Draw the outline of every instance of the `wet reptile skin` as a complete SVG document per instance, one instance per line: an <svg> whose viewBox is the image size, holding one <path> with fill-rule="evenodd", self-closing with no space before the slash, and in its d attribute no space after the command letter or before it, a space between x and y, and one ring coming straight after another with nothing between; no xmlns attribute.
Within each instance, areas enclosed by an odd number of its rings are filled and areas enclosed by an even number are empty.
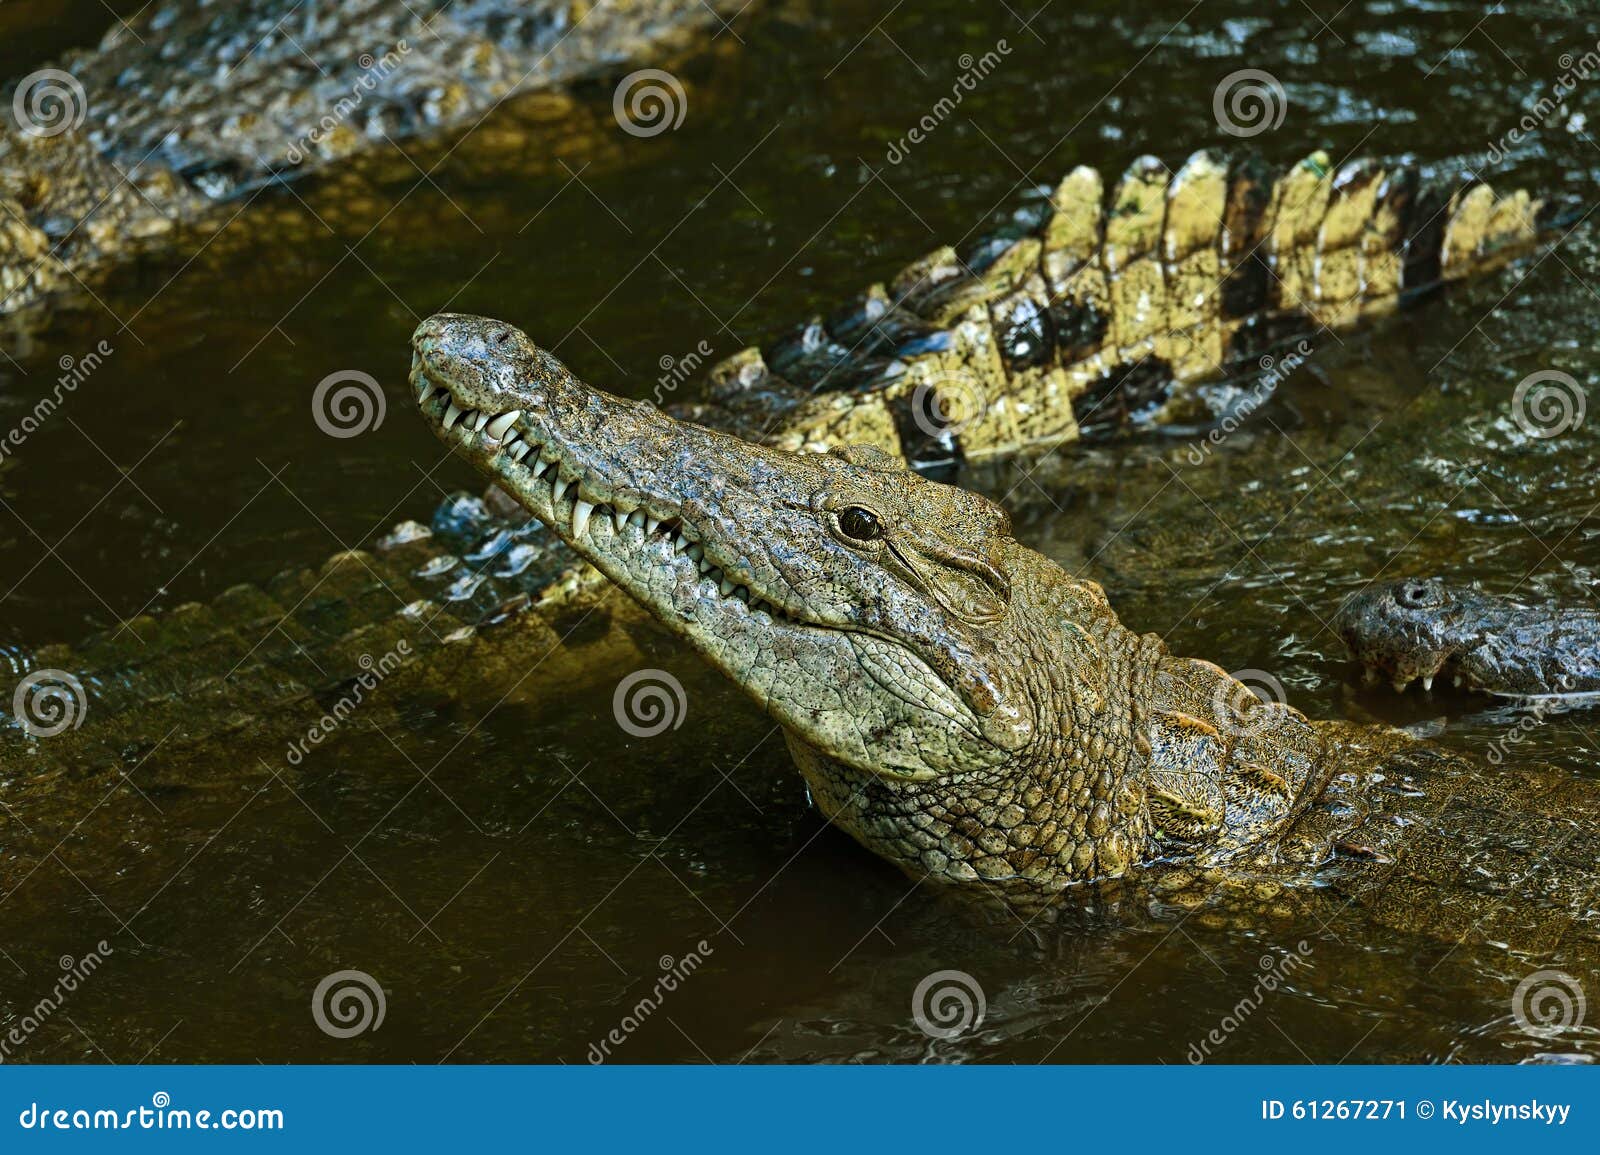
<svg viewBox="0 0 1600 1155"><path fill-rule="evenodd" d="M53 63L80 84L83 100L39 104L34 132L17 120L8 83L0 107L0 314L70 288L96 268L203 220L226 221L237 207L224 204L266 183L326 168L429 131L474 125L512 95L555 86L641 59L655 61L708 35L738 4L692 0L423 0L351 0L326 6L294 0L242 0L224 5L194 0L165 0L112 27L98 46ZM82 122L58 134L76 111Z"/></svg>
<svg viewBox="0 0 1600 1155"><path fill-rule="evenodd" d="M1588 607L1532 606L1432 579L1411 578L1376 585L1350 598L1334 623L1354 658L1372 674L1388 678L1399 692L1418 679L1430 690L1436 677L1444 676L1463 688L1510 696L1600 694L1600 612Z"/></svg>
<svg viewBox="0 0 1600 1155"><path fill-rule="evenodd" d="M925 479L873 446L800 454L754 445L589 388L512 326L483 318L441 314L416 330L412 376L422 413L441 437L750 696L779 723L819 810L865 846L919 879L961 888L1027 912L1197 910L1203 918L1359 915L1430 933L1513 942L1516 950L1592 951L1596 917L1587 900L1600 879L1600 796L1591 785L1537 772L1488 774L1390 730L1309 720L1288 706L1260 702L1215 664L1170 654L1158 637L1125 630L1100 589L1014 541L1006 513L986 498Z"/></svg>
<svg viewBox="0 0 1600 1155"><path fill-rule="evenodd" d="M958 456L995 463L1028 445L1046 450L1090 425L1184 403L1176 381L1228 372L1236 353L1316 325L1382 317L1434 283L1492 269L1534 239L1538 204L1520 192L1498 198L1485 186L1429 193L1417 174L1360 161L1334 173L1315 155L1274 183L1248 157L1228 166L1204 152L1189 159L1165 186L1149 158L1136 162L1107 199L1099 175L1080 168L1061 181L1050 213L1018 234L982 239L961 259L944 247L789 335L715 364L675 414L783 450L869 444L896 460ZM90 691L89 723L47 743L32 742L13 725L0 726L0 767L32 767L38 778L126 769L157 747L175 777L204 772L220 740L281 754L282 731L264 722L304 711L315 694L355 673L352 663L406 638L419 656L399 679L464 696L494 683L500 665L542 654L541 679L572 651L571 623L585 621L583 654L571 664L593 678L624 669L638 650L625 624L643 616L549 531L504 503L463 498L361 550L159 616L146 615L75 644L0 653L13 679L44 668L69 671ZM1157 344L1172 346L1200 334L1215 335L1226 355L1208 364L1191 358L1130 379L1126 369ZM959 426L921 425L914 410L956 412L959 401L918 395L922 388L985 397L984 416ZM1195 266L1217 273L1202 312L1171 306ZM1208 189L1209 234L1190 191ZM1051 337L1018 360L1031 331ZM1004 321L1032 314L1040 329Z"/></svg>

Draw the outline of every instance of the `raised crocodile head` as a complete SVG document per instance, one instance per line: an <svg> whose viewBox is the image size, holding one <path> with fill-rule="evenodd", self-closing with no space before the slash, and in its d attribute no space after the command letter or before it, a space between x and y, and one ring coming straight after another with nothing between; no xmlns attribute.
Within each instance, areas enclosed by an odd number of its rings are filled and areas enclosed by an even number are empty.
<svg viewBox="0 0 1600 1155"><path fill-rule="evenodd" d="M781 724L820 809L865 844L913 873L958 882L984 877L1051 889L1113 873L1161 852L1146 790L1153 737L1138 721L1159 715L1161 646L1123 631L1094 582L1078 581L1012 539L1007 514L983 497L920 477L880 450L855 447L805 455L779 451L671 418L647 402L623 400L588 387L511 325L476 317L440 314L414 333L412 379L421 411L442 438L746 691ZM1173 742L1204 741L1198 724ZM1212 761L1226 760L1226 743L1215 741Z"/></svg>

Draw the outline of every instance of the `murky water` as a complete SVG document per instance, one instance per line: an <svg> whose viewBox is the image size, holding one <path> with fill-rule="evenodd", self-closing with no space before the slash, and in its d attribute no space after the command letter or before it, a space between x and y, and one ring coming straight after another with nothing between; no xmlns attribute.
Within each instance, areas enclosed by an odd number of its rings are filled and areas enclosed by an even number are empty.
<svg viewBox="0 0 1600 1155"><path fill-rule="evenodd" d="M1147 150L1171 161L1225 138L1211 108L1217 81L1240 67L1270 70L1289 92L1283 124L1253 143L1283 162L1309 149L1481 161L1600 33L1588 6L1360 3L1051 4L1025 27L1002 6L937 1L909 6L773 4L685 71L690 111L677 132L641 141L616 132L605 87L583 95L604 141L484 135L372 164L352 186L324 180L268 194L215 245L126 268L87 306L59 313L0 360L0 425L10 427L54 386L60 359L111 349L54 419L0 466L0 644L35 647L310 564L478 483L411 414L403 378L415 319L445 306L514 320L598 386L650 395L665 357L728 353L831 305L936 244L978 234L1079 162L1114 172ZM101 939L114 953L10 1060L587 1060L603 1047L615 1060L930 1059L1182 1062L1299 940L1292 928L1111 930L1080 937L973 925L817 820L772 724L687 652L658 639L650 656L686 687L686 724L647 741L617 729L609 690L478 695L413 713L390 735L351 725L288 773L218 771L204 789L86 791L64 777L55 818L0 811L8 865L0 907L0 1024L14 1025ZM1069 448L1035 473L969 478L1015 507L1019 537L1105 584L1125 622L1229 668L1269 670L1309 714L1407 723L1479 756L1514 723L1479 698L1358 691L1326 623L1343 593L1377 574L1439 572L1531 597L1593 598L1600 561L1598 416L1556 438L1530 438L1510 417L1514 385L1536 369L1596 378L1595 239L1581 228L1552 253L1360 337L1324 338L1267 407L1215 446L1158 433ZM1311 958L1209 1052L1217 1061L1513 1060L1600 1050L1592 1029L1533 1037L1512 1022L1511 993L1535 960L1385 934L1338 941L1304 927ZM1590 202L1600 155L1583 116L1596 102L1583 84L1488 176ZM355 439L327 438L310 419L310 390L340 368L373 373L388 389L388 419ZM343 968L370 972L387 992L382 1029L341 1040L318 1030L309 1006L319 979ZM943 968L971 973L987 997L983 1026L952 1040L931 1040L910 1017L918 981ZM1516 754L1594 777L1600 713L1558 716L1528 730ZM975 56L1006 42L1002 64L897 165L884 158ZM69 42L20 58L13 36L42 36L35 11L7 6L0 18L8 74ZM625 1023L662 976L704 960L635 1030Z"/></svg>

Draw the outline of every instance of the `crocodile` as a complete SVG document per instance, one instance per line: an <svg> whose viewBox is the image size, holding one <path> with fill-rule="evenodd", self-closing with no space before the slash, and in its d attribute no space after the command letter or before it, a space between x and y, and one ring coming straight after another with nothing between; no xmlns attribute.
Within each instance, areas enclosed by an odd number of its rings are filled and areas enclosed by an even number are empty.
<svg viewBox="0 0 1600 1155"><path fill-rule="evenodd" d="M1432 689L1435 678L1444 674L1459 688L1518 698L1557 695L1600 695L1600 613L1592 608L1551 605L1532 606L1432 578L1410 578L1376 584L1348 598L1334 623L1351 654L1373 680L1386 677L1399 693L1418 680L1426 691Z"/></svg>
<svg viewBox="0 0 1600 1155"><path fill-rule="evenodd" d="M1247 903L1264 918L1360 914L1446 935L1514 943L1514 949L1594 954L1600 924L1588 898L1600 876L1600 793L1593 784L1534 769L1486 782L1480 769L1390 729L1311 720L1285 703L1263 701L1215 664L1172 654L1158 636L1125 629L1097 582L1076 578L1014 539L1006 511L985 497L924 477L876 445L848 445L808 454L762 446L590 388L517 328L488 318L445 314L423 321L412 338L418 410L440 437L777 721L818 811L871 851L922 882L974 893L1031 917L1085 908L1117 915L1182 910L1220 919Z"/></svg>
<svg viewBox="0 0 1600 1155"><path fill-rule="evenodd" d="M588 0L387 0L307 6L300 0L247 0L221 7L206 0L164 0L113 26L94 49L79 51L6 87L0 113L0 314L74 287L115 260L174 241L183 229L214 234L268 185L344 165L356 153L389 151L408 138L474 126L518 94L553 90L641 59L671 60L740 7L723 0L633 0L595 4ZM649 121L648 91L639 92L639 115ZM541 155L542 149L517 149L516 156ZM578 112L569 100L557 114Z"/></svg>
<svg viewBox="0 0 1600 1155"><path fill-rule="evenodd" d="M1155 421L1189 403L1180 383L1225 375L1286 336L1383 316L1445 283L1495 268L1538 241L1549 210L1522 191L1499 196L1479 182L1445 192L1412 170L1363 161L1337 168L1316 152L1274 182L1248 156L1228 163L1211 152L1195 154L1164 184L1149 157L1135 162L1104 199L1102 177L1081 167L1068 175L1026 229L981 240L960 257L943 247L801 330L718 362L673 414L776 449L813 451L860 443L937 475L954 458L972 465L1042 452L1123 421ZM73 808L61 783L138 772L183 785L262 761L282 766L286 733L318 714L363 667L407 640L413 656L374 693L400 714L408 697L498 701L509 680L530 700L544 687L607 677L638 663L644 615L544 526L492 488L486 500L456 497L425 523L409 520L369 547L159 615L142 614L77 644L0 652L16 684L44 672L74 678L88 707L83 725L40 740L26 725L27 700L0 693L0 766L27 770L29 823L49 830L40 808ZM1209 252L1198 245L1189 191L1203 185L1214 210ZM1200 309L1174 302L1195 267L1220 278ZM1171 352L1191 336L1218 349L1210 364ZM1045 333L1050 341L1023 356L1027 332ZM983 413L961 413L959 403L982 392ZM1353 204L1363 205L1364 229L1349 223ZM1163 369L1149 358L1156 348L1173 356ZM1157 227L1148 205L1169 205ZM1035 328L1006 322L1031 314Z"/></svg>

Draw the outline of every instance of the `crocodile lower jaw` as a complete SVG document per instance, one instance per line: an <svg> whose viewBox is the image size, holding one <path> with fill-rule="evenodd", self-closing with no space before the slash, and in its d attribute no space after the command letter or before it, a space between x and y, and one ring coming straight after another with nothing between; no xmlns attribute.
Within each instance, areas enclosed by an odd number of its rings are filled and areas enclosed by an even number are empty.
<svg viewBox="0 0 1600 1155"><path fill-rule="evenodd" d="M462 410L447 384L438 383L419 362L412 367L411 380L419 409L439 439L486 474L586 560L637 594L624 570L645 561L670 572L674 578L672 602L679 607L692 603L701 622L725 616L759 626L817 630L828 628L803 621L743 585L735 585L724 576L723 565L676 512L636 506L598 492L599 483L571 464L577 453L546 433L541 441L517 411L493 417L479 410Z"/></svg>

